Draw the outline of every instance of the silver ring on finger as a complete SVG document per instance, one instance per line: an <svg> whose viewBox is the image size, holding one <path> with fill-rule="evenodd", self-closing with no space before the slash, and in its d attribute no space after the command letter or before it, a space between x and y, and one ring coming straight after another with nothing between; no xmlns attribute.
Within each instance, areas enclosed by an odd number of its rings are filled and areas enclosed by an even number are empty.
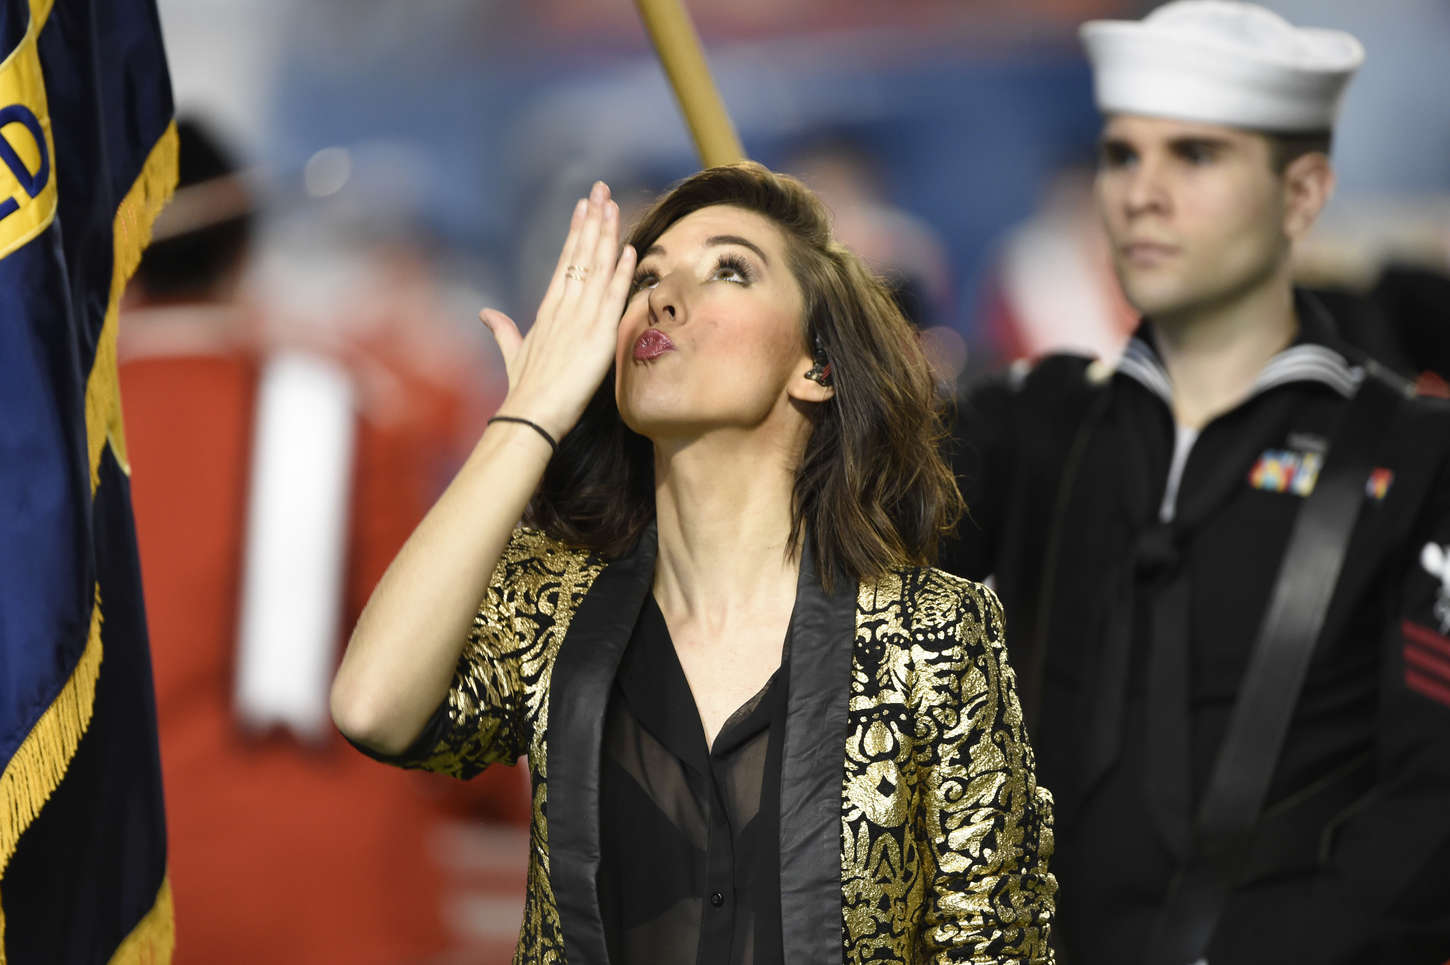
<svg viewBox="0 0 1450 965"><path fill-rule="evenodd" d="M569 264L565 269L564 275L566 279L579 281L583 281L587 279L590 269L586 266L582 266L574 264Z"/></svg>

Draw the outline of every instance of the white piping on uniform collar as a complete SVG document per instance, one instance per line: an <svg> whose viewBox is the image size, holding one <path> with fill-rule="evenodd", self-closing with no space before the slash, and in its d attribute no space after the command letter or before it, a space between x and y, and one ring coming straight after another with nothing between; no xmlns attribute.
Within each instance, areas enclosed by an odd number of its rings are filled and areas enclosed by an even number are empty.
<svg viewBox="0 0 1450 965"><path fill-rule="evenodd" d="M1171 408L1172 402L1171 379L1151 345L1141 338L1134 336L1127 343L1117 363L1116 371L1132 378L1159 397Z"/></svg>
<svg viewBox="0 0 1450 965"><path fill-rule="evenodd" d="M1325 385L1347 399L1354 395L1365 374L1361 366L1352 366L1342 354L1322 344L1306 342L1289 346L1272 357L1262 368L1251 387L1246 399L1283 384L1301 381L1314 381ZM1172 407L1172 383L1167 371L1152 345L1141 337L1135 336L1128 341L1116 366L1116 371L1135 380Z"/></svg>
<svg viewBox="0 0 1450 965"><path fill-rule="evenodd" d="M1350 365L1343 355L1322 344L1303 343L1290 346L1274 356L1263 368L1252 386L1251 394L1257 394L1275 386L1295 381L1318 381L1327 385L1346 398L1353 397L1365 375L1364 368Z"/></svg>

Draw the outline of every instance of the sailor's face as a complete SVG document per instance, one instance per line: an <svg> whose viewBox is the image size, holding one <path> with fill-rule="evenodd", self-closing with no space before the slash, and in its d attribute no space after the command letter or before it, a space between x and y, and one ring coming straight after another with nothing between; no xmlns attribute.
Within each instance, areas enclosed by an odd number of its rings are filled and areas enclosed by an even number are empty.
<svg viewBox="0 0 1450 965"><path fill-rule="evenodd" d="M1272 170L1268 137L1230 127L1132 115L1110 116L1102 134L1095 192L1112 251L1115 270L1130 303L1143 314L1164 316L1230 301L1264 283L1284 265L1289 253L1289 238L1284 229L1284 179Z"/></svg>

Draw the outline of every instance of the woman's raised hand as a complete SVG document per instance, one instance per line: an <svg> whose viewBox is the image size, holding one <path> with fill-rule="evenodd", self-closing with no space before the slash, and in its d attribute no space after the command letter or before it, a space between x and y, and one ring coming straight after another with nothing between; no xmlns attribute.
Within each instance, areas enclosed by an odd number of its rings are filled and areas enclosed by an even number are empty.
<svg viewBox="0 0 1450 965"><path fill-rule="evenodd" d="M529 419L541 425L558 440L574 426L613 361L618 328L628 294L637 255L630 246L619 252L619 210L604 182L595 182L588 198L578 202L555 270L529 334L523 337L508 315L486 308L479 315L493 335L503 356L510 389L498 413Z"/></svg>
<svg viewBox="0 0 1450 965"><path fill-rule="evenodd" d="M447 692L486 585L545 470L547 450L528 428L503 422L486 431L446 490L414 531L377 586L360 618L332 688L332 710L339 727L351 738L392 754L410 746ZM523 338L510 318L490 309L481 313L503 353L510 389L499 414L531 421L558 440L573 426L613 361L618 328L635 266L634 251L619 252L619 211L600 182L576 208L564 247L531 331Z"/></svg>

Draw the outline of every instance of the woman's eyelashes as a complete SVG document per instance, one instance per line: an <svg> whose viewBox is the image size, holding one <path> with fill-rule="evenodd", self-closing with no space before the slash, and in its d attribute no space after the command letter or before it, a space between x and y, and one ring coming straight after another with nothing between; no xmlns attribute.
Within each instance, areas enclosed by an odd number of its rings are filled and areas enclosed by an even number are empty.
<svg viewBox="0 0 1450 965"><path fill-rule="evenodd" d="M716 265L711 274L712 279L732 282L747 285L753 281L753 271L749 263L742 257L732 254L725 254L718 259Z"/></svg>
<svg viewBox="0 0 1450 965"><path fill-rule="evenodd" d="M652 288L658 283L658 276L651 270L641 266L636 271L632 280L629 295L631 299L639 291Z"/></svg>
<svg viewBox="0 0 1450 965"><path fill-rule="evenodd" d="M752 283L755 277L753 267L745 258L734 254L723 254L718 258L706 277L711 281L727 281L735 284L748 285ZM630 297L641 291L654 288L659 282L659 275L653 267L645 265L637 269L631 284Z"/></svg>

